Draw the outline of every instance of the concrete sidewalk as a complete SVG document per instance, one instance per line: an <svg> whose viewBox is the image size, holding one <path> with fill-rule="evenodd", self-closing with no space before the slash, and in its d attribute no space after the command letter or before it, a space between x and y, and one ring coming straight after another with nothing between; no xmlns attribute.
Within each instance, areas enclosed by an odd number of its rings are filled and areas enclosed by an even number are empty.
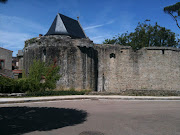
<svg viewBox="0 0 180 135"><path fill-rule="evenodd" d="M0 98L0 104L15 103L33 102L42 101L47 101L64 100L78 100L87 99L96 100L101 99L122 100L180 100L180 97L174 96L164 97L148 96L127 96L111 95L72 95L68 96L55 96L39 97L34 97L12 98Z"/></svg>

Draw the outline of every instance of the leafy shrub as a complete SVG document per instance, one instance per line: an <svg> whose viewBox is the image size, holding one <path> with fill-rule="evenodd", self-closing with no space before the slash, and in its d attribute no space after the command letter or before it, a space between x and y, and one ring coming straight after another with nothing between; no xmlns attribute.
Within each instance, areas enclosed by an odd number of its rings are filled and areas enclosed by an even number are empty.
<svg viewBox="0 0 180 135"><path fill-rule="evenodd" d="M0 93L18 93L30 91L29 92L41 91L39 92L44 91L47 89L51 90L55 88L56 88L56 81L59 80L60 76L58 73L59 72L59 68L56 64L55 61L53 65L48 66L43 62L42 62L39 60L34 60L33 63L30 68L28 76L25 76L21 79L16 80L8 78L6 78L2 76L0 76ZM45 82L43 83L41 83L42 76L44 79L45 77Z"/></svg>
<svg viewBox="0 0 180 135"><path fill-rule="evenodd" d="M6 78L2 76L0 76L0 92L3 93L7 93L7 92L11 93L16 91L16 86L17 88L16 81L15 80L8 78Z"/></svg>
<svg viewBox="0 0 180 135"><path fill-rule="evenodd" d="M41 62L40 60L34 60L33 63L30 68L28 77L25 79L28 79L29 82L33 84L32 85L39 89L40 91L44 91L46 89L52 89L56 88L56 81L59 80L60 76L58 73L59 71L59 66L56 65L56 61L53 62L55 63L49 66L46 65L45 62ZM45 83L41 83L42 76L44 79L45 77ZM36 90L36 88L35 90L33 86L32 89L29 90L32 91Z"/></svg>
<svg viewBox="0 0 180 135"><path fill-rule="evenodd" d="M1 76L0 77L0 93L23 93L27 91L36 91L40 89L40 85L36 82L32 80L28 79L22 79L16 80L8 78Z"/></svg>
<svg viewBox="0 0 180 135"><path fill-rule="evenodd" d="M20 92L32 91L30 92L39 91L41 89L41 85L43 84L40 84L37 82L33 80L29 79L23 79L25 78L17 80L18 90Z"/></svg>

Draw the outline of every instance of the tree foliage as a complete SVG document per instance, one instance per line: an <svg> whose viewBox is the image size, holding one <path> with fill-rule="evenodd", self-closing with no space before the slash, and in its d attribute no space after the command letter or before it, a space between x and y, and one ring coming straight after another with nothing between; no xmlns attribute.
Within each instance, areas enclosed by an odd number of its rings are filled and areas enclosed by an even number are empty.
<svg viewBox="0 0 180 135"><path fill-rule="evenodd" d="M107 44L118 44L126 46L130 46L135 50L139 49L143 47L155 46L176 47L178 43L176 37L175 33L172 32L164 27L159 26L157 23L153 26L150 24L142 23L138 23L138 25L135 30L135 32L128 33L128 32L116 36L111 39L107 39L102 43Z"/></svg>
<svg viewBox="0 0 180 135"><path fill-rule="evenodd" d="M14 79L7 78L3 76L0 76L0 93L6 93L10 92L8 93L16 92L16 84L17 84Z"/></svg>
<svg viewBox="0 0 180 135"><path fill-rule="evenodd" d="M29 70L29 75L25 78L33 82L35 82L35 85L41 90L49 89L53 89L56 88L56 81L59 80L60 76L58 73L59 71L59 66L56 65L56 61L54 61L54 64L49 65L51 66L47 66L44 62L42 62L39 60L34 60ZM45 82L43 83L41 82L44 78Z"/></svg>
<svg viewBox="0 0 180 135"><path fill-rule="evenodd" d="M6 3L8 1L6 0L0 0L0 3Z"/></svg>
<svg viewBox="0 0 180 135"><path fill-rule="evenodd" d="M59 72L59 66L56 65L56 62L48 67L44 62L42 62L39 60L34 60L31 66L29 71L29 75L17 80L3 77L4 76L0 76L0 93L11 93L28 92L26 91L31 92L44 91L47 89L51 90L52 89L56 88L56 81L59 80L60 76L58 72ZM46 81L42 82L42 80L43 79Z"/></svg>
<svg viewBox="0 0 180 135"><path fill-rule="evenodd" d="M175 21L177 26L178 26L179 29L180 27L177 19L178 17L179 15L180 17L180 2L177 2L176 4L169 6L168 6L164 8L164 12L169 14Z"/></svg>

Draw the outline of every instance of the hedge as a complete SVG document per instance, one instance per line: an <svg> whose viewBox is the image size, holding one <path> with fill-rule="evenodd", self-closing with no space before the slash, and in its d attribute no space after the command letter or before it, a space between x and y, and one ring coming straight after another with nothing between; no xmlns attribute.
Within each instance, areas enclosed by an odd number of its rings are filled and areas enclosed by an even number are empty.
<svg viewBox="0 0 180 135"><path fill-rule="evenodd" d="M41 90L43 84L39 83L38 83L35 81L28 79L20 79L16 80L9 78L5 78L7 77L0 76L0 93L23 93L28 91L32 92Z"/></svg>
<svg viewBox="0 0 180 135"><path fill-rule="evenodd" d="M67 95L84 95L89 93L91 91L87 90L78 91L72 90L68 90L64 91L62 90L60 91L41 91L31 92L27 92L25 96L30 97L37 96L35 97L40 96L52 96Z"/></svg>

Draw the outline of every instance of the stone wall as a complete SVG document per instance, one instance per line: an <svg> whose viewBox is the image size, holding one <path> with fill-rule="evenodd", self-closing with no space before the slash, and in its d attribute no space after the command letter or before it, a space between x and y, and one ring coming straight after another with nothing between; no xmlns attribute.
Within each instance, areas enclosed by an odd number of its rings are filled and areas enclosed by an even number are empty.
<svg viewBox="0 0 180 135"><path fill-rule="evenodd" d="M11 70L12 70L12 52L14 52L0 47L0 60L4 60L5 62L4 69Z"/></svg>
<svg viewBox="0 0 180 135"><path fill-rule="evenodd" d="M32 63L33 59L40 59L48 63L52 63L55 58L60 68L61 79L57 83L57 89L67 89L71 88L80 89L91 89L97 91L118 92L124 90L179 90L180 86L180 60L179 49L172 48L156 47L151 47L143 48L135 52L131 48L127 46L113 45L97 45L88 39L73 39L67 36L55 36L45 36L38 38L34 38L26 41L24 51L24 60L23 64L27 74L29 67Z"/></svg>
<svg viewBox="0 0 180 135"><path fill-rule="evenodd" d="M44 37L33 39L33 41L30 40L25 42L27 47L24 48L24 68L26 69L26 73L28 73L29 68L32 63L33 59L40 59L45 62L48 63L52 63L56 58L57 63L60 67L60 71L59 72L61 76L60 80L57 83L57 89L68 89L72 88L79 89L95 89L96 84L95 80L95 74L94 70L95 66L97 67L94 62L94 58L97 57L93 48L92 47L93 42L88 39L71 39L70 37L66 36L44 36Z"/></svg>
<svg viewBox="0 0 180 135"><path fill-rule="evenodd" d="M134 52L131 48L123 46L113 45L95 45L95 47L98 51L99 68L98 69L98 91L118 92L121 90L179 90L180 86L180 60L179 49L172 48L156 47L152 47L144 48L136 52ZM111 53L116 56L110 58Z"/></svg>
<svg viewBox="0 0 180 135"><path fill-rule="evenodd" d="M21 70L23 69L23 51L22 50L18 50L17 59L18 57L18 69Z"/></svg>
<svg viewBox="0 0 180 135"><path fill-rule="evenodd" d="M18 69L21 70L23 69L23 57L18 57L18 61L19 59L18 64Z"/></svg>

